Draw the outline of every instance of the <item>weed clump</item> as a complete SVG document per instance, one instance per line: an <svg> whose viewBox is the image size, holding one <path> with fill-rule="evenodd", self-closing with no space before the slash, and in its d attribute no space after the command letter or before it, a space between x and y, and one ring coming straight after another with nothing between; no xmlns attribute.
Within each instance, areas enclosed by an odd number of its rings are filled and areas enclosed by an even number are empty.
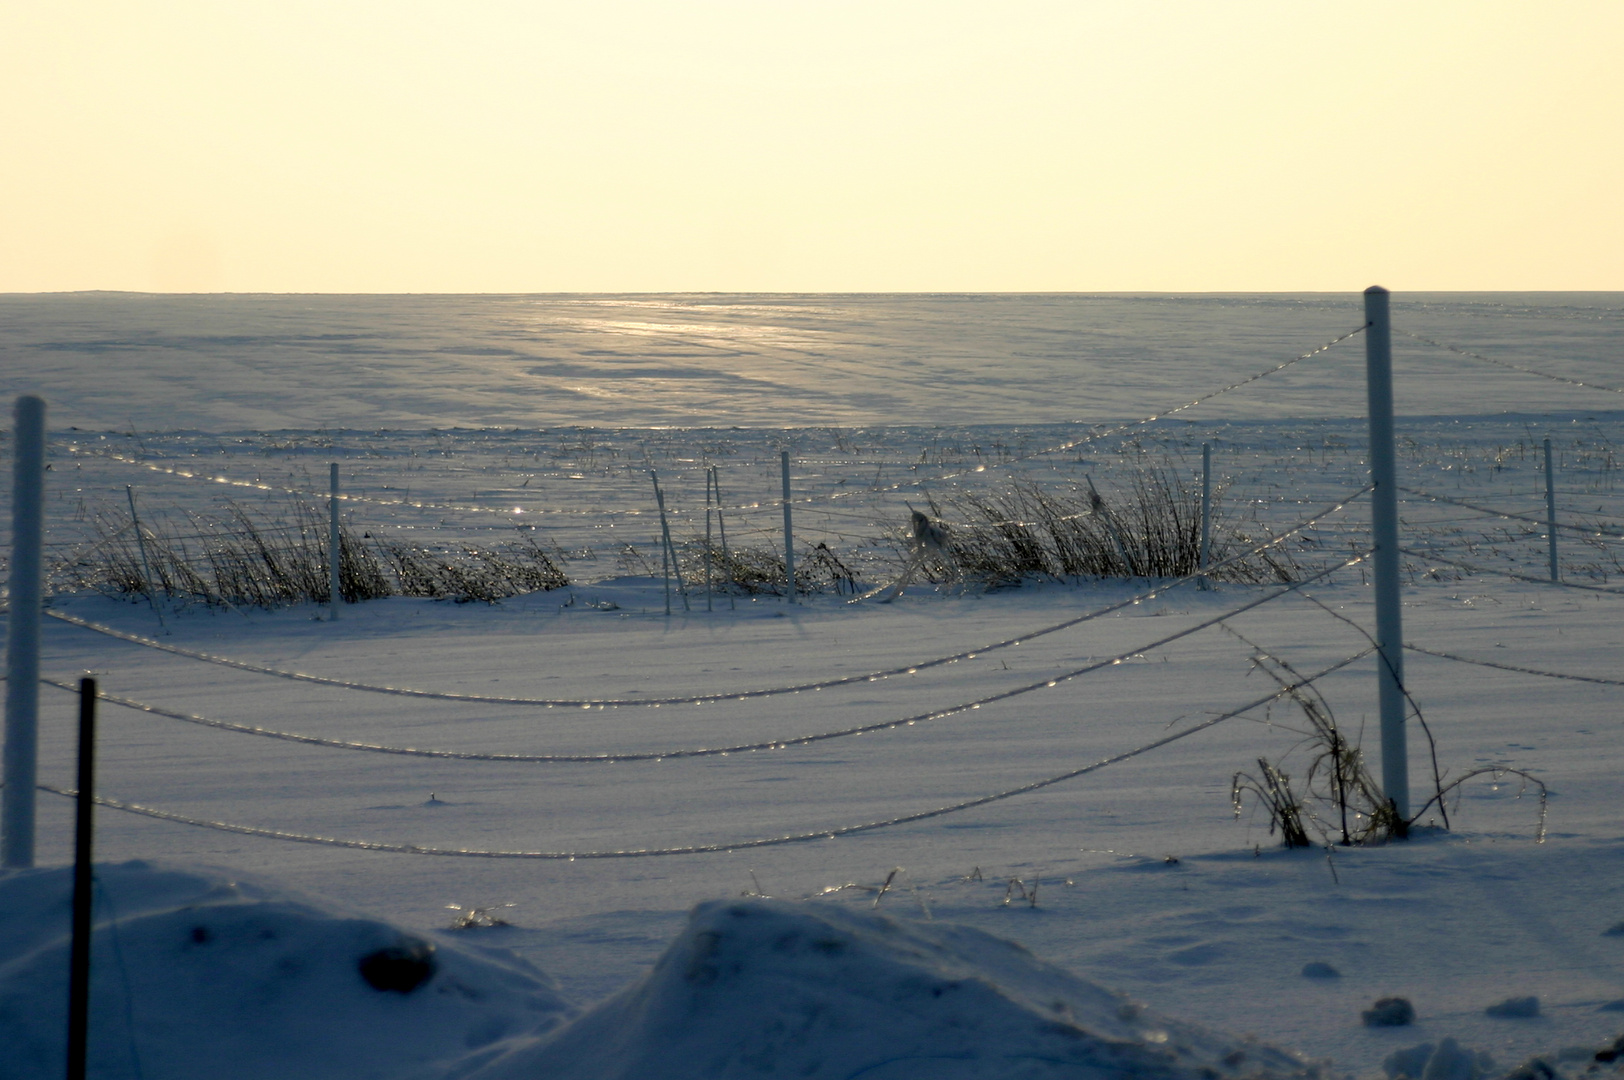
<svg viewBox="0 0 1624 1080"><path fill-rule="evenodd" d="M953 521L941 549L927 558L921 572L932 582L966 581L992 588L1015 586L1029 579L1126 578L1163 578L1191 576L1202 571L1201 498L1170 468L1142 468L1122 490L1103 495L1090 480L1067 491L1048 490L1019 480L999 494L960 493L929 501L933 517ZM1210 576L1215 580L1247 583L1294 580L1300 574L1288 551L1270 549L1217 568ZM1206 564L1216 564L1255 544L1255 539L1228 524L1214 498ZM908 531L900 526L893 531L900 536Z"/></svg>
<svg viewBox="0 0 1624 1080"><path fill-rule="evenodd" d="M330 603L329 520L319 508L296 500L285 514L273 519L260 518L238 504L230 504L222 520L189 515L185 532L162 517L157 528L115 510L102 511L95 520L96 541L57 571L58 584L69 591L88 590L129 597L144 596L224 608L251 607L270 609L303 602ZM529 536L489 548L464 547L442 551L379 540L341 523L339 531L339 590L342 601L353 603L395 595L489 602L534 591L556 589L569 584L566 575Z"/></svg>

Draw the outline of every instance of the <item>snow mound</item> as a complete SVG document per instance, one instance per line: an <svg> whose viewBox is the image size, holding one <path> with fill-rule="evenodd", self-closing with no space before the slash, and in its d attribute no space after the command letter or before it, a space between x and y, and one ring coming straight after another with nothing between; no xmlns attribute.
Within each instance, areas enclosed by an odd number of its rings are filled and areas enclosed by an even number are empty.
<svg viewBox="0 0 1624 1080"><path fill-rule="evenodd" d="M1080 1077L1197 1080L1318 1076L1319 1068L1291 1054L1249 1041L1232 1040L1157 1016L1125 998L1043 962L1019 946L967 927L902 920L815 903L751 900L708 902L695 908L685 931L643 979L551 1034L518 1039L473 1055L447 1073L447 1080L716 1080L768 1076L878 1080L946 1080Z"/></svg>
<svg viewBox="0 0 1624 1080"><path fill-rule="evenodd" d="M548 977L516 957L401 930L226 871L131 862L96 867L89 1061L90 1075L249 1080L392 1078L520 1032L546 1030L565 1017L568 1009ZM0 1038L7 1080L57 1079L65 1068L66 1012L72 883L71 868L0 872Z"/></svg>

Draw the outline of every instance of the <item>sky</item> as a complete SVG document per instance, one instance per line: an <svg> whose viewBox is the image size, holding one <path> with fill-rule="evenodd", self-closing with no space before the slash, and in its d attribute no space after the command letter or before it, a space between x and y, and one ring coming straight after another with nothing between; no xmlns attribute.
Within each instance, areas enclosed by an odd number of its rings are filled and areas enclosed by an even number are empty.
<svg viewBox="0 0 1624 1080"><path fill-rule="evenodd" d="M796 291L1343 291L1380 283L1396 289L1624 290L1624 63L1624 5L1614 0L1327 3L1298 0L1079 0L985 4L883 0L607 0L603 2L356 0L67 0L0 5L0 293L66 290L335 292Z"/></svg>

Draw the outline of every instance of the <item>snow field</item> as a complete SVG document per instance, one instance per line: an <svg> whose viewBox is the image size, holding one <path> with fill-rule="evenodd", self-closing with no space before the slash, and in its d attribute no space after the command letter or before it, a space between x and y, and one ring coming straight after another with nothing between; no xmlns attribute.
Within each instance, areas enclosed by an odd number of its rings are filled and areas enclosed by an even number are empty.
<svg viewBox="0 0 1624 1080"><path fill-rule="evenodd" d="M1367 1073L1391 1050L1442 1032L1507 1064L1555 1045L1597 1040L1612 1026L1595 1008L1624 995L1604 931L1620 879L1612 801L1617 690L1410 656L1407 671L1451 773L1490 763L1526 768L1553 786L1549 841L1535 846L1536 806L1509 784L1474 783L1453 813L1456 831L1378 850L1277 853L1260 822L1230 820L1229 775L1296 744L1290 708L1272 709L1273 727L1241 718L1055 788L944 818L833 840L696 857L547 861L412 857L285 844L100 811L102 858L156 857L247 867L420 931L450 922L446 907L512 904L513 927L479 932L557 976L570 1000L585 1004L621 988L666 946L692 902L752 890L792 898L850 882L876 886L892 867L905 867L882 909L979 925L1169 1013L1222 1030L1248 1032ZM622 765L546 765L422 760L307 747L207 729L104 705L101 783L106 795L188 815L312 834L456 848L580 851L738 841L881 819L1006 789L1132 748L1265 693L1241 642L1213 628L1163 651L1000 704L891 731L779 751ZM907 596L892 606L849 606L828 596L793 608L774 600L665 620L656 583L627 581L538 596L490 608L398 600L351 607L335 625L303 611L181 616L164 642L264 664L371 682L465 692L557 697L694 693L784 685L907 662L1005 638L1129 594L1127 587L1042 588L981 596ZM515 752L648 751L803 734L945 706L1131 648L1235 605L1251 588L1177 593L1108 619L916 675L779 698L656 709L529 709L422 702L292 683L155 653L48 619L47 673L62 678L90 669L108 692L237 722L395 745ZM1416 585L1405 609L1410 640L1470 656L1606 677L1619 644L1616 598L1525 584L1481 581ZM1291 597L1235 618L1236 629L1308 672L1362 649L1358 633ZM43 781L71 787L72 696L48 692ZM1344 726L1376 715L1369 659L1323 684ZM1415 998L1423 1026L1393 1032L1359 1026L1356 1012L1389 992ZM141 634L155 629L144 607L83 599L62 609ZM42 795L42 862L68 858L68 801ZM1482 1017L1484 1006L1525 991L1541 996L1543 1018L1522 1025ZM1313 595L1365 622L1368 592L1347 575ZM1010 877L1040 885L1036 908L1001 905ZM1344 974L1328 986L1297 974L1309 961L1329 962ZM872 894L846 891L833 903L872 904ZM1414 741L1413 774L1419 791L1426 763Z"/></svg>

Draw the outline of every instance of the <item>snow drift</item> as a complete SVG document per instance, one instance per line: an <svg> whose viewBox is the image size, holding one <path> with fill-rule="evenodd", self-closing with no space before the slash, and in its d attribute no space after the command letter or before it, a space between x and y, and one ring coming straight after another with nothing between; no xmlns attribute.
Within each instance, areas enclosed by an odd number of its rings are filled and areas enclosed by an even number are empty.
<svg viewBox="0 0 1624 1080"><path fill-rule="evenodd" d="M568 1013L550 978L511 954L404 931L230 872L129 862L98 866L92 963L89 1075L248 1080L392 1078L518 1032L546 1030ZM0 1072L9 1080L54 1080L64 1074L72 873L66 867L0 873Z"/></svg>
<svg viewBox="0 0 1624 1080"><path fill-rule="evenodd" d="M814 904L761 899L700 904L688 925L647 976L563 1028L485 1049L451 1070L448 1080L627 1080L785 1076L877 1080L1072 1077L1214 1080L1219 1077L1314 1077L1320 1069L1298 1057L1257 1043L1232 1040L1161 1017L1118 995L1041 961L1022 947L967 927L895 920L878 914Z"/></svg>

